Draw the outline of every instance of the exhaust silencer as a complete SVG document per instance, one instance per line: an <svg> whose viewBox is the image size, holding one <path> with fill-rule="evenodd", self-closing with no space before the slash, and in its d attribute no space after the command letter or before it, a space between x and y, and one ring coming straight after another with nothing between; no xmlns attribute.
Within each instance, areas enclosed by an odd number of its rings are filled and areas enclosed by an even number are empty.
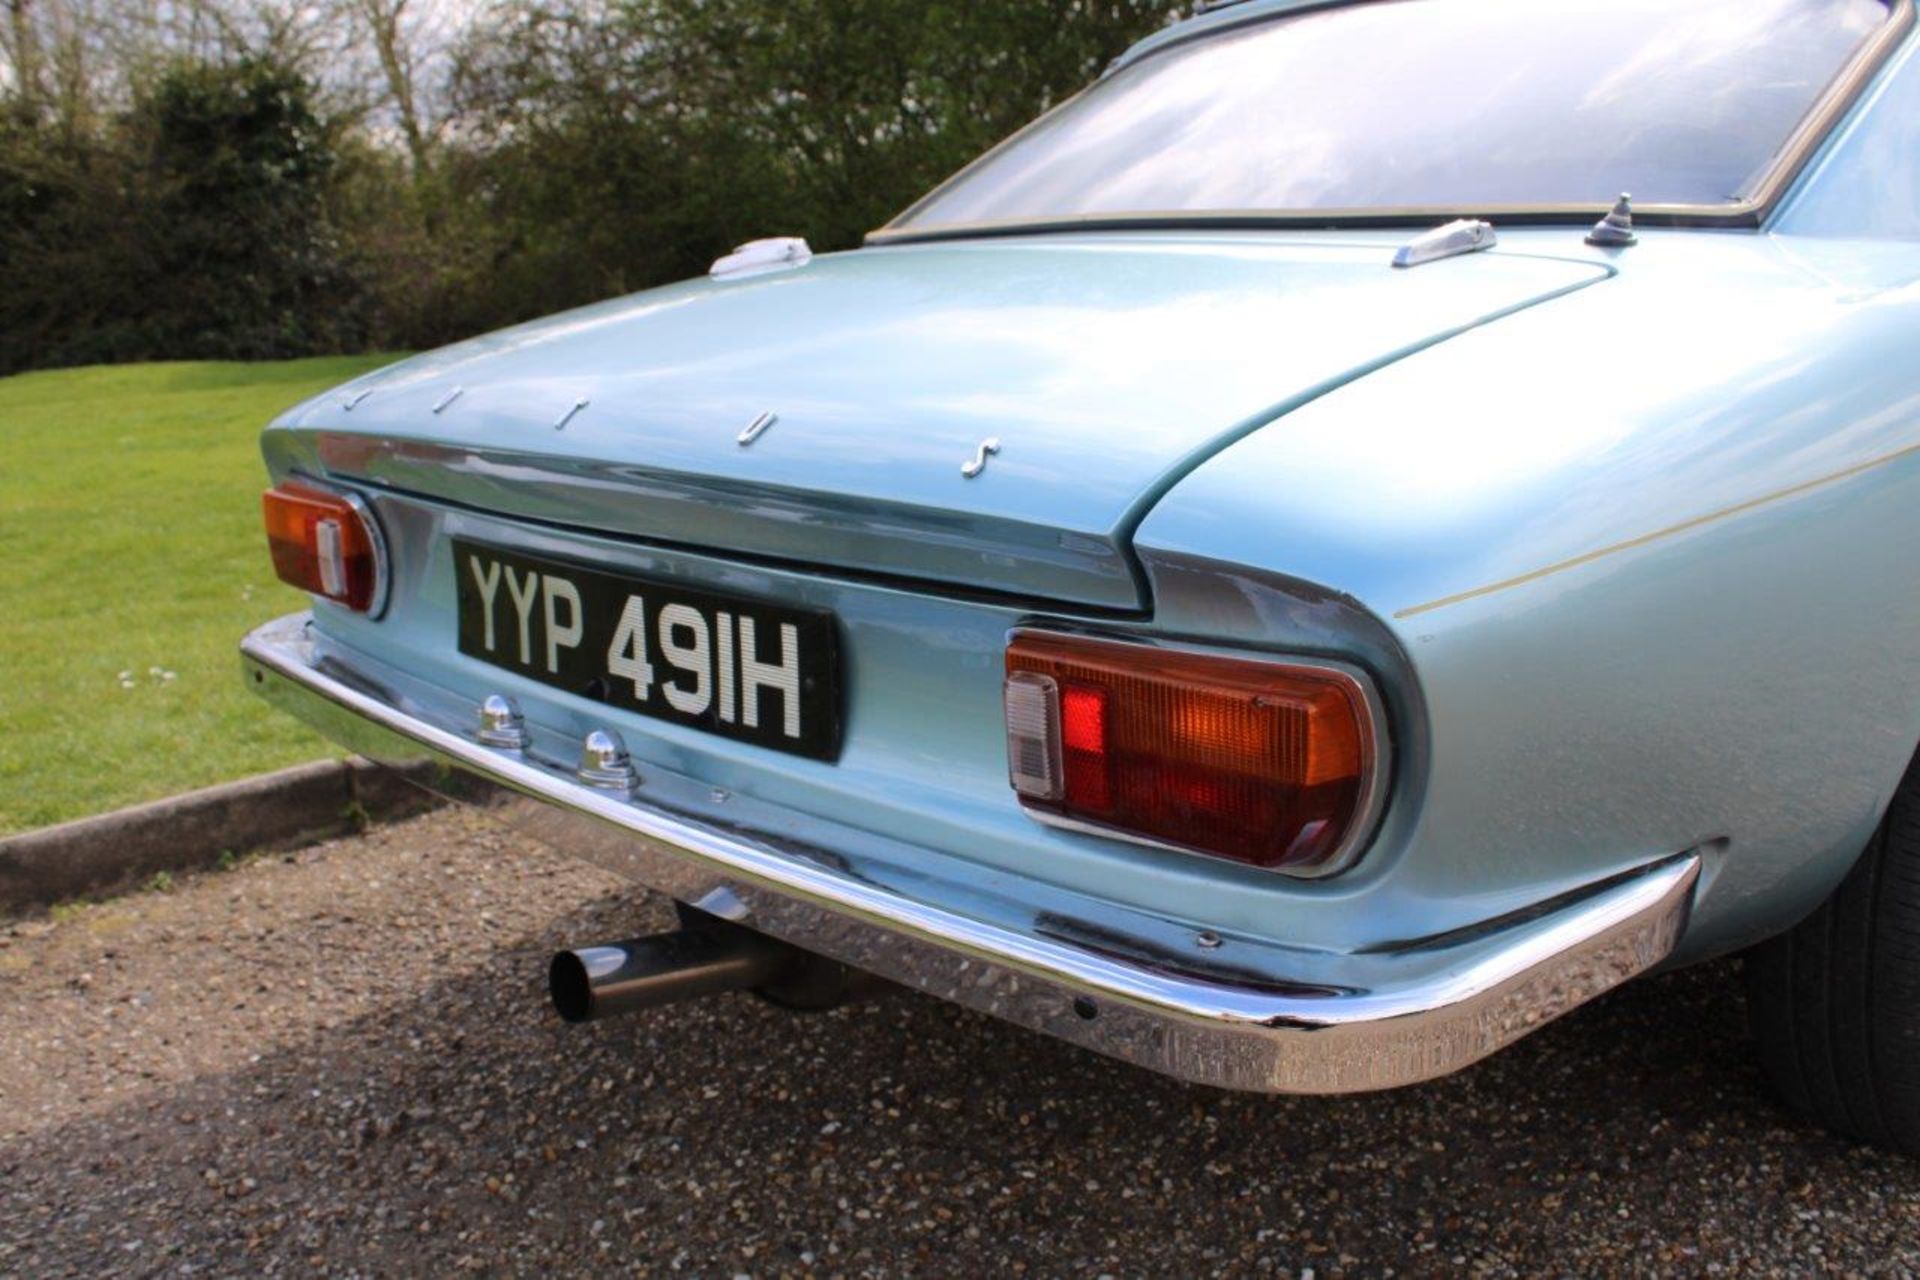
<svg viewBox="0 0 1920 1280"><path fill-rule="evenodd" d="M733 990L768 987L813 958L808 953L746 928L716 922L617 943L558 952L549 964L549 991L555 1011L568 1023L582 1023L684 1000Z"/></svg>

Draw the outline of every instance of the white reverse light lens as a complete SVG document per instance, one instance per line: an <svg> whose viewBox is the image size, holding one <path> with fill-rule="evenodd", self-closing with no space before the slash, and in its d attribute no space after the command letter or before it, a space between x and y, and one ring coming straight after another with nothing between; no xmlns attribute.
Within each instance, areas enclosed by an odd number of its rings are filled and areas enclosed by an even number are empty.
<svg viewBox="0 0 1920 1280"><path fill-rule="evenodd" d="M1041 800L1058 800L1063 793L1057 683L1049 676L1021 671L1006 678L1004 694L1010 780L1015 791L1023 796Z"/></svg>
<svg viewBox="0 0 1920 1280"><path fill-rule="evenodd" d="M335 599L346 595L347 576L341 527L336 520L321 520L315 528L318 565L324 594Z"/></svg>

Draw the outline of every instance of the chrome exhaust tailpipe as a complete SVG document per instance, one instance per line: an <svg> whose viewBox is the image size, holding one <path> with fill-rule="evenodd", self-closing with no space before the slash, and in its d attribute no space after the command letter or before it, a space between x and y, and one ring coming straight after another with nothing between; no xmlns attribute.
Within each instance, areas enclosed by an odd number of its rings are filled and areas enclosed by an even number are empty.
<svg viewBox="0 0 1920 1280"><path fill-rule="evenodd" d="M549 964L549 991L554 1009L568 1023L582 1023L707 995L773 985L812 959L808 953L740 926L720 927L697 925L672 932L615 943L558 952Z"/></svg>

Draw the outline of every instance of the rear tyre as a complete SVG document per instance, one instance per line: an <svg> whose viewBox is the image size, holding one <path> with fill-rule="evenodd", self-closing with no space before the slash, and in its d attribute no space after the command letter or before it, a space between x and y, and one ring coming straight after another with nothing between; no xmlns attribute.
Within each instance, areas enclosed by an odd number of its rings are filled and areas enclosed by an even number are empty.
<svg viewBox="0 0 1920 1280"><path fill-rule="evenodd" d="M1920 1156L1920 759L1916 759L1898 788L1885 819L1848 877L1820 908L1797 928L1748 952L1745 963L1751 1020L1763 1069L1787 1104L1842 1136Z"/></svg>

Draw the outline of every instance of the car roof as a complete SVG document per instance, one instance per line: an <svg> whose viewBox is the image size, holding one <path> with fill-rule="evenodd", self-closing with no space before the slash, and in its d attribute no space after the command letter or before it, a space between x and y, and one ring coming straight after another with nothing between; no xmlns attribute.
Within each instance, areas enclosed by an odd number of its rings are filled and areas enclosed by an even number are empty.
<svg viewBox="0 0 1920 1280"><path fill-rule="evenodd" d="M1114 60L1105 71L1109 74L1171 45L1222 29L1293 11L1338 7L1368 0L1198 0L1193 15L1142 39Z"/></svg>
<svg viewBox="0 0 1920 1280"><path fill-rule="evenodd" d="M1280 14L1317 9L1327 9L1376 1L1372 0L1196 0L1193 15L1142 39L1111 62L1102 75L1107 75L1164 49L1216 31L1261 20ZM1895 8L1893 0L1889 0L1889 9Z"/></svg>

